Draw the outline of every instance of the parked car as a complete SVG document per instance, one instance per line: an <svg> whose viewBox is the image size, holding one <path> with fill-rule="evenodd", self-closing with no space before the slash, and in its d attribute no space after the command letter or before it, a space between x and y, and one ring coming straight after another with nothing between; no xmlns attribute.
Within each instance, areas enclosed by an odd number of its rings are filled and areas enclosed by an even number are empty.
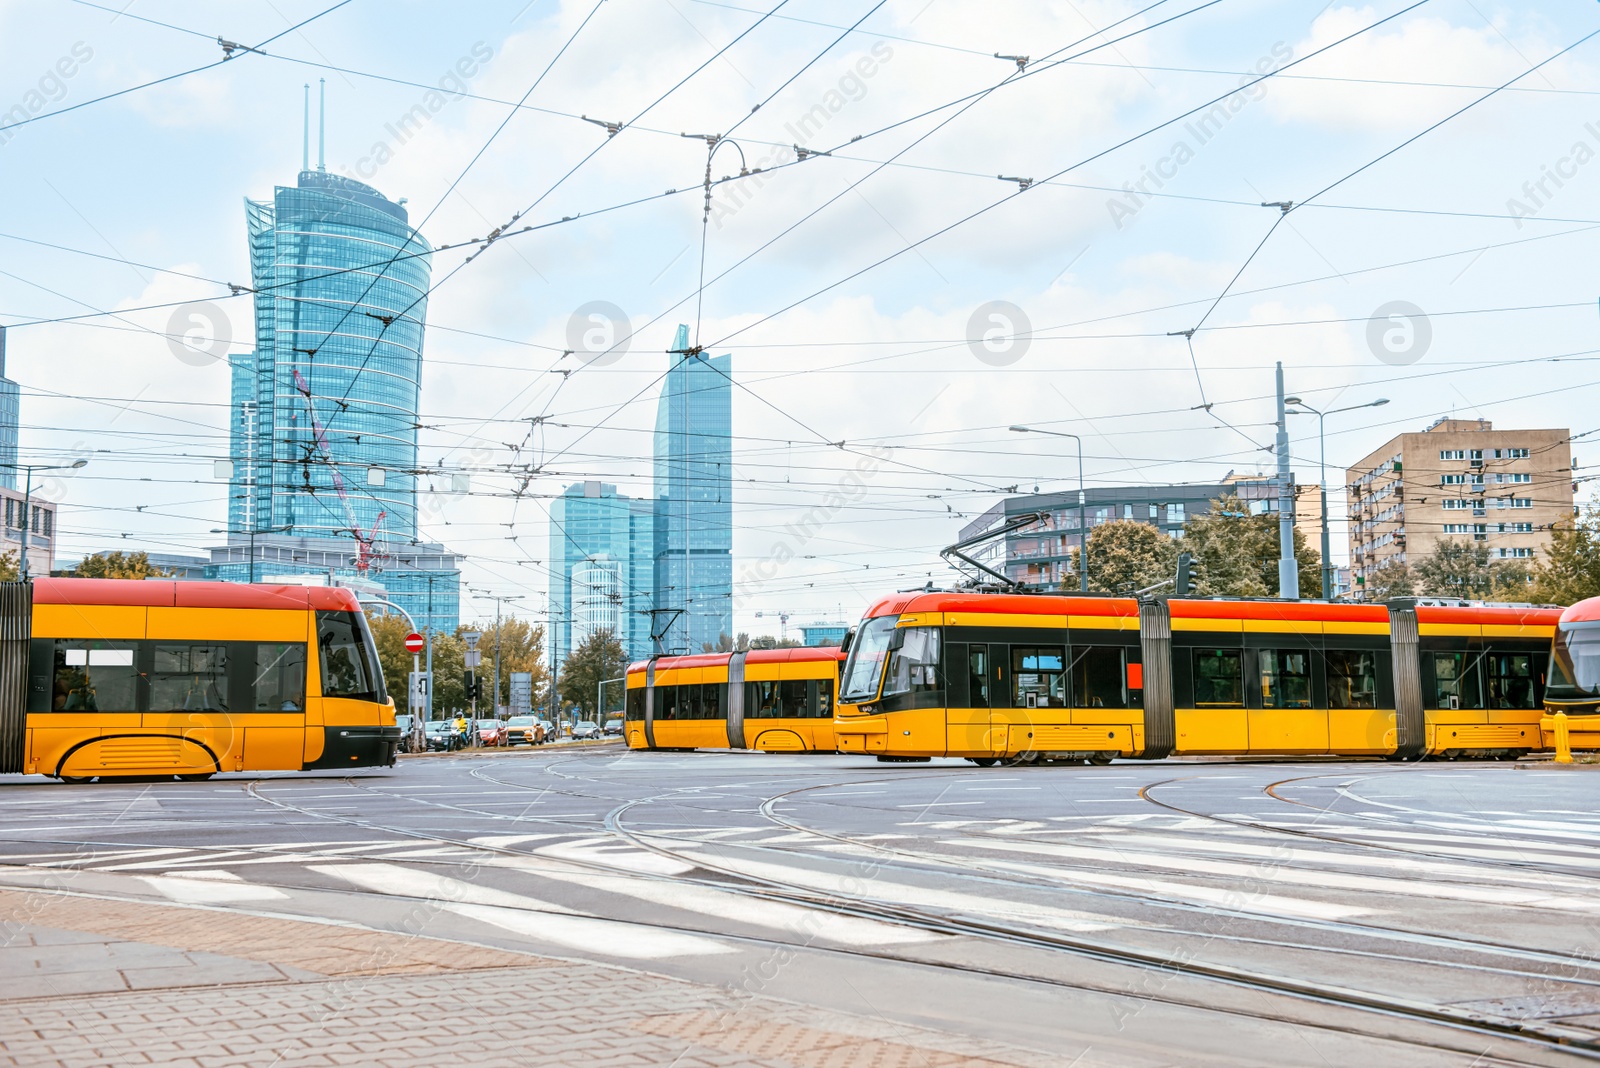
<svg viewBox="0 0 1600 1068"><path fill-rule="evenodd" d="M547 718L538 718L537 721L543 729L545 742L555 741L559 736L555 723Z"/></svg>
<svg viewBox="0 0 1600 1068"><path fill-rule="evenodd" d="M499 746L505 744L507 735L506 725L497 719L478 719L476 723L478 734L479 744L483 746Z"/></svg>
<svg viewBox="0 0 1600 1068"><path fill-rule="evenodd" d="M622 736L624 729L624 721L622 717L611 717L606 720L603 729L604 734L610 736Z"/></svg>
<svg viewBox="0 0 1600 1068"><path fill-rule="evenodd" d="M506 723L506 732L505 745L510 746L521 744L535 745L542 744L546 739L544 728L534 716L512 716Z"/></svg>
<svg viewBox="0 0 1600 1068"><path fill-rule="evenodd" d="M571 737L575 740L600 738L602 734L600 725L593 721L579 721L572 726Z"/></svg>
<svg viewBox="0 0 1600 1068"><path fill-rule="evenodd" d="M452 751L461 747L462 739L452 722L447 720L429 721L425 726L425 748L430 751Z"/></svg>

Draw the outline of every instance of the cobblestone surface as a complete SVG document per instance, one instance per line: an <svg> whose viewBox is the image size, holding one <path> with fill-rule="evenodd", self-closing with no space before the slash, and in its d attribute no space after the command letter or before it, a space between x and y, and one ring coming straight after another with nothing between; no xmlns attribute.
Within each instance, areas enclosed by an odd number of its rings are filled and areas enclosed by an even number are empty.
<svg viewBox="0 0 1600 1068"><path fill-rule="evenodd" d="M80 1068L145 1064L202 1067L363 1065L437 1068L441 1064L540 1066L718 1068L1044 1068L1049 1059L989 1043L799 1006L623 969L307 922L103 899L28 895L29 924L11 926L9 943L0 950L0 1066Z"/></svg>

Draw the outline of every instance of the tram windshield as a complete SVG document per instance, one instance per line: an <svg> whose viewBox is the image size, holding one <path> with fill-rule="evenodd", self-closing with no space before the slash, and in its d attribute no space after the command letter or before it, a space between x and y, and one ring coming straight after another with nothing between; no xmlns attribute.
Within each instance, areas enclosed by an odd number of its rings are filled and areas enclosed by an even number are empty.
<svg viewBox="0 0 1600 1068"><path fill-rule="evenodd" d="M852 646L841 682L840 701L857 702L876 697L891 643L899 616L891 615L865 621L861 625Z"/></svg>
<svg viewBox="0 0 1600 1068"><path fill-rule="evenodd" d="M1554 638L1547 696L1556 700L1580 700L1600 696L1600 622L1564 623L1558 629Z"/></svg>

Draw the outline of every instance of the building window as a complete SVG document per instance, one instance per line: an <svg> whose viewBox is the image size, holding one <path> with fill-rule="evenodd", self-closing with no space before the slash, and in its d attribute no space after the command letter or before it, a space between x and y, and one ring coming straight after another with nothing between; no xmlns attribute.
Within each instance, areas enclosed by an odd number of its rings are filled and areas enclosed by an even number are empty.
<svg viewBox="0 0 1600 1068"><path fill-rule="evenodd" d="M1469 454L1469 460L1476 462L1481 462L1483 459L1483 449L1472 449Z"/></svg>
<svg viewBox="0 0 1600 1068"><path fill-rule="evenodd" d="M1525 459L1529 457L1529 448L1510 448L1504 450L1505 458L1512 459Z"/></svg>
<svg viewBox="0 0 1600 1068"><path fill-rule="evenodd" d="M40 529L42 508L35 506L31 508L31 521L30 528L32 533L36 534L40 533Z"/></svg>
<svg viewBox="0 0 1600 1068"><path fill-rule="evenodd" d="M1509 548L1503 547L1498 550L1498 558L1511 558L1524 559L1531 558L1534 554L1534 549L1525 547Z"/></svg>
<svg viewBox="0 0 1600 1068"><path fill-rule="evenodd" d="M53 511L49 510L43 510L42 517L42 533L45 538L51 538L53 530Z"/></svg>
<svg viewBox="0 0 1600 1068"><path fill-rule="evenodd" d="M1463 460L1466 458L1464 450L1457 449L1455 450L1441 450L1440 455L1440 459L1444 461L1457 460Z"/></svg>
<svg viewBox="0 0 1600 1068"><path fill-rule="evenodd" d="M1530 473L1513 472L1505 476L1505 480L1514 483L1531 483L1532 477Z"/></svg>
<svg viewBox="0 0 1600 1068"><path fill-rule="evenodd" d="M1466 478L1464 474L1448 474L1442 476L1440 480L1440 486L1465 484Z"/></svg>
<svg viewBox="0 0 1600 1068"><path fill-rule="evenodd" d="M1153 503L1149 505L1149 519L1153 522L1158 520L1159 506Z"/></svg>
<svg viewBox="0 0 1600 1068"><path fill-rule="evenodd" d="M1470 506L1470 502L1464 499L1444 499L1441 503L1443 508L1447 510L1464 510Z"/></svg>
<svg viewBox="0 0 1600 1068"><path fill-rule="evenodd" d="M1466 534L1470 532L1468 524L1450 524L1448 523L1443 525L1443 533L1448 535L1457 534Z"/></svg>
<svg viewBox="0 0 1600 1068"><path fill-rule="evenodd" d="M1125 504L1123 507L1123 519L1131 521L1134 518L1133 513L1133 504Z"/></svg>
<svg viewBox="0 0 1600 1068"><path fill-rule="evenodd" d="M1531 498L1513 498L1511 501L1511 507L1519 509L1524 509L1531 508L1533 503Z"/></svg>
<svg viewBox="0 0 1600 1068"><path fill-rule="evenodd" d="M5 525L7 529L11 529L15 527L14 516L14 509L17 502L11 498L7 498L5 504Z"/></svg>
<svg viewBox="0 0 1600 1068"><path fill-rule="evenodd" d="M1183 502L1169 504L1167 508L1167 522L1170 524L1183 524L1185 521L1185 515L1186 507Z"/></svg>

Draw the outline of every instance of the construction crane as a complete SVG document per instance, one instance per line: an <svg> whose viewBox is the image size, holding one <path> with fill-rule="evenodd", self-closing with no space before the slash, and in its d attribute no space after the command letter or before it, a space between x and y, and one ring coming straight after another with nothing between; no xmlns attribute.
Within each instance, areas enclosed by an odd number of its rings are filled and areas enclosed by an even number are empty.
<svg viewBox="0 0 1600 1068"><path fill-rule="evenodd" d="M337 466L331 455L325 431L316 414L309 384L298 369L293 369L293 379L296 390L304 397L316 447L329 469L333 485L350 525L340 532L350 532L357 544L355 569L359 575L365 576L375 560L381 557L375 550L380 528L386 516L386 510L379 511L370 533L363 535Z"/></svg>
<svg viewBox="0 0 1600 1068"><path fill-rule="evenodd" d="M787 622L794 613L788 611L772 612L763 612L759 611L754 613L754 617L758 619L775 616L780 620L780 631L779 640L783 641L787 640Z"/></svg>

